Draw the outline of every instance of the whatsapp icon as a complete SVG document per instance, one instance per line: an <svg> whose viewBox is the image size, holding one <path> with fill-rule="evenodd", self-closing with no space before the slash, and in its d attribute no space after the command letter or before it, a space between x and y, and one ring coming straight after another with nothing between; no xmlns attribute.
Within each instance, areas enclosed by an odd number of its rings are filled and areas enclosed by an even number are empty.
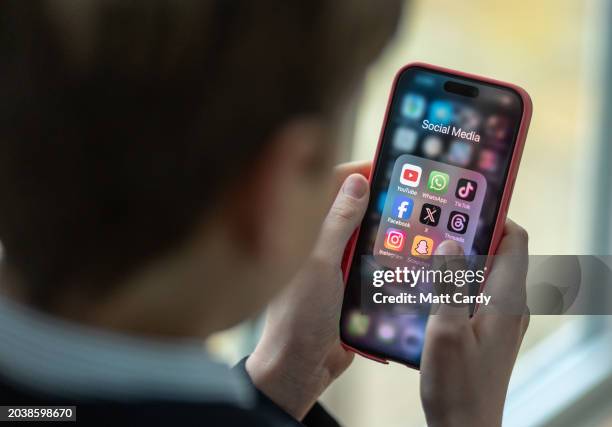
<svg viewBox="0 0 612 427"><path fill-rule="evenodd" d="M435 193L442 194L446 192L448 188L449 182L449 175L445 173L435 170L430 173L428 181L427 186L429 190Z"/></svg>

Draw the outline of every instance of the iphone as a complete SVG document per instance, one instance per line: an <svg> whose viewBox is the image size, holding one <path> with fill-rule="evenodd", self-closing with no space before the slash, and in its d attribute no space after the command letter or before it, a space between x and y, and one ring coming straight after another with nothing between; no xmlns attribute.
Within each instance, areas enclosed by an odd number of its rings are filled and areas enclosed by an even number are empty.
<svg viewBox="0 0 612 427"><path fill-rule="evenodd" d="M398 72L394 81L370 177L371 197L363 222L347 247L343 267L346 284L340 326L343 345L354 352L381 362L394 361L419 368L428 313L401 313L390 307L374 310L367 307L363 300L363 286L370 286L373 272L404 266L417 266L433 254L438 244L445 240L453 240L459 243L466 254L482 255L493 254L500 240L530 120L532 108L528 94L516 85L422 63L411 63Z"/></svg>

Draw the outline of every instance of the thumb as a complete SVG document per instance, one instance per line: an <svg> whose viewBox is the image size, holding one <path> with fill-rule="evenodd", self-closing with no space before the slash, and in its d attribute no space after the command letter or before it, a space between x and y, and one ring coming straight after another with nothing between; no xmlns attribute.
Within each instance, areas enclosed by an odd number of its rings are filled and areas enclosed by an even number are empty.
<svg viewBox="0 0 612 427"><path fill-rule="evenodd" d="M352 234L359 225L367 208L369 196L369 184L365 177L359 174L351 174L344 182L322 226L321 234L315 248L315 255L335 264L340 264L346 245Z"/></svg>

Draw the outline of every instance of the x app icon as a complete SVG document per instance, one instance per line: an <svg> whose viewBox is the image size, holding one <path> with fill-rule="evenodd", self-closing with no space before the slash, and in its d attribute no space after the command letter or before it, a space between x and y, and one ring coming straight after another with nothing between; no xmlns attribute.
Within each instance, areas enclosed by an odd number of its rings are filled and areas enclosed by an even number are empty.
<svg viewBox="0 0 612 427"><path fill-rule="evenodd" d="M421 210L420 217L419 219L421 223L430 226L437 226L440 219L441 212L441 208L438 206L430 204L424 204Z"/></svg>

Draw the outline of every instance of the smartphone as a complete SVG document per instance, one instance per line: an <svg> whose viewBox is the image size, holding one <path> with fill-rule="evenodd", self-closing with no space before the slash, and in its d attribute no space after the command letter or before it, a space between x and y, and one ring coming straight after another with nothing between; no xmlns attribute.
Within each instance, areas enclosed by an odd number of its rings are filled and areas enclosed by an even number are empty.
<svg viewBox="0 0 612 427"><path fill-rule="evenodd" d="M442 240L452 239L460 243L466 254L479 255L493 254L501 238L508 208L532 112L531 100L526 91L515 85L423 63L411 63L402 68L395 77L370 177L371 197L363 222L348 245L343 264L344 277L346 284L340 323L341 339L345 348L379 362L394 361L419 369L428 315L423 313L397 314L391 307L380 310L364 310L362 304L362 287L372 285L363 277L370 277L373 270L391 268L403 264L408 265L433 253Z"/></svg>

